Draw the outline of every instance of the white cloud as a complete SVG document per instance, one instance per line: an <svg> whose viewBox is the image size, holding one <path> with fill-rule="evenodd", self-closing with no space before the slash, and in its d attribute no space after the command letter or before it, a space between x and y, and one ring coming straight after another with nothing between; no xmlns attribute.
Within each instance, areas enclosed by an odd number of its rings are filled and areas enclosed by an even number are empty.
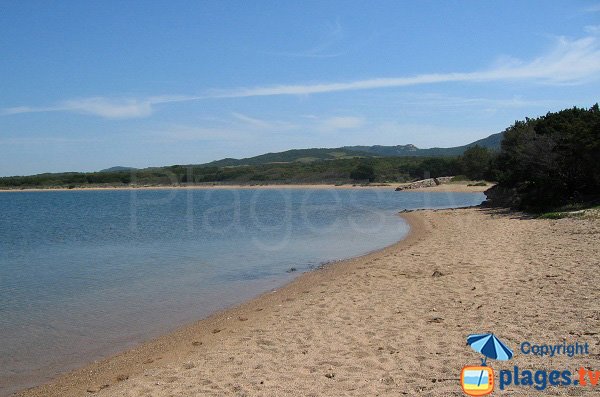
<svg viewBox="0 0 600 397"><path fill-rule="evenodd" d="M138 136L142 141L172 143L177 142L212 141L239 142L257 141L267 136L274 136L278 132L291 130L299 127L294 124L282 121L268 121L255 118L239 113L232 113L234 119L215 119L210 121L213 125L208 127L202 126L174 124L161 127L149 131L145 130L139 133Z"/></svg>
<svg viewBox="0 0 600 397"><path fill-rule="evenodd" d="M247 138L247 134L235 129L229 128L209 128L181 125L173 125L158 129L144 132L139 135L140 141L158 143L196 142L199 141L239 141Z"/></svg>
<svg viewBox="0 0 600 397"><path fill-rule="evenodd" d="M56 105L47 107L16 107L4 109L2 114L14 114L38 112L50 112L63 111L95 115L106 118L129 118L149 116L152 112L152 103L146 100L127 99L123 100L111 100L99 97L79 99L65 101Z"/></svg>
<svg viewBox="0 0 600 397"><path fill-rule="evenodd" d="M365 124L365 119L358 117L347 116L345 117L332 117L318 122L317 126L317 130L327 132L332 132L340 130L355 129L359 128Z"/></svg>
<svg viewBox="0 0 600 397"><path fill-rule="evenodd" d="M437 110L444 109L453 109L462 108L471 110L476 106L491 107L500 109L509 108L540 107L546 108L561 105L568 101L561 100L531 99L526 99L520 96L514 96L510 98L494 98L468 97L450 96L442 94L420 94L397 98L394 103L397 106L415 106L421 108L429 108L434 105Z"/></svg>
<svg viewBox="0 0 600 397"><path fill-rule="evenodd" d="M50 107L31 107L25 106L2 109L1 114L5 115L22 113L63 111L89 114L111 119L143 117L150 115L154 111L155 105L168 103L225 98L236 98L287 95L305 95L356 90L369 90L385 88L402 87L454 82L527 82L558 85L571 84L583 84L600 77L600 38L596 34L576 40L560 37L551 51L530 61L525 61L509 58L496 63L493 67L482 71L434 74L386 78L377 78L347 82L267 86L263 87L241 88L230 90L212 90L201 96L166 96L137 99L113 99L98 97L66 101ZM238 114L237 118L252 124L252 118ZM258 125L261 121L254 118L254 124Z"/></svg>
<svg viewBox="0 0 600 397"><path fill-rule="evenodd" d="M572 40L562 37L558 38L556 45L552 51L527 63L499 66L497 69L479 73L472 73L480 76L482 80L517 80L530 79L549 84L578 84L586 82L593 78L597 78L600 73L600 44L598 38L591 36L577 40Z"/></svg>
<svg viewBox="0 0 600 397"><path fill-rule="evenodd" d="M585 26L584 29L587 33L594 35L600 35L600 25L587 25L589 26Z"/></svg>
<svg viewBox="0 0 600 397"><path fill-rule="evenodd" d="M89 98L80 100L71 100L64 103L64 108L74 111L89 114L96 115L107 118L131 118L149 116L152 112L152 103L149 101L141 101L133 99L128 99L115 102L107 100L103 98Z"/></svg>
<svg viewBox="0 0 600 397"><path fill-rule="evenodd" d="M380 143L393 145L399 142L403 144L413 144L420 148L426 148L431 146L431 142L436 142L436 146L441 147L450 147L468 143L486 136L491 133L487 130L482 130L478 128L452 127L452 126L428 124L406 123L401 123L393 121L388 121L375 124L369 127L370 132L369 136L365 137L363 144L368 145L372 145L372 136L376 136ZM461 138L462 142L457 142L457 137Z"/></svg>
<svg viewBox="0 0 600 397"><path fill-rule="evenodd" d="M146 117L153 113L155 105L159 104L190 101L202 99L204 97L194 96L155 96L153 97L138 99L133 98L115 99L100 97L96 97L67 100L52 106L42 107L32 107L26 106L7 108L3 109L0 114L8 115L13 114L47 112L69 112L93 115L110 119L121 119Z"/></svg>
<svg viewBox="0 0 600 397"><path fill-rule="evenodd" d="M281 121L264 120L248 116L237 112L233 112L232 114L234 118L242 123L243 127L248 128L253 128L266 131L285 131L297 128L297 126L292 123Z"/></svg>
<svg viewBox="0 0 600 397"><path fill-rule="evenodd" d="M245 88L227 91L223 90L213 90L211 96L218 98L231 98L284 95L305 95L345 91L400 87L452 82L473 82L516 81L528 80L533 82L551 84L581 84L600 75L600 44L598 38L590 36L573 41L563 37L558 38L555 47L549 52L528 62L511 59L486 70L474 72L461 73L427 74L406 77L384 78L378 78L341 83L326 83L303 85L284 85L264 87Z"/></svg>
<svg viewBox="0 0 600 397"><path fill-rule="evenodd" d="M0 139L0 145L24 145L28 146L35 145L51 145L55 144L62 145L70 144L89 143L96 143L101 142L101 140L93 138L84 139L82 138L73 139L75 138L51 137L16 137L12 138L8 138Z"/></svg>

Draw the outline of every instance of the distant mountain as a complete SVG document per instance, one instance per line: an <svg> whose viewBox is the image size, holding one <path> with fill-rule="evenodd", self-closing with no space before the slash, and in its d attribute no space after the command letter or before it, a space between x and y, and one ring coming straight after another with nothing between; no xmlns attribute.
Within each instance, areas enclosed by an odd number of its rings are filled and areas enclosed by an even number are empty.
<svg viewBox="0 0 600 397"><path fill-rule="evenodd" d="M386 146L379 145L369 146L347 146L342 148L350 151L367 153L371 155L390 157L409 156L413 156L418 155L418 151L422 150L411 144L406 145Z"/></svg>
<svg viewBox="0 0 600 397"><path fill-rule="evenodd" d="M502 133L498 133L462 146L447 148L433 148L421 149L411 144L404 145L388 146L377 145L371 146L348 146L337 148L317 148L288 150L283 152L269 153L242 159L227 158L203 164L205 166L221 167L247 165L254 165L276 163L305 162L307 163L322 160L330 160L359 157L424 157L457 156L462 154L467 148L477 145L494 150L499 150L502 137Z"/></svg>
<svg viewBox="0 0 600 397"><path fill-rule="evenodd" d="M498 151L500 150L501 142L503 137L503 133L497 133L489 136L485 138L475 141L466 145L456 147L448 148L439 148L421 149L423 155L430 156L456 156L460 155L469 148L477 145L478 146L487 148L491 150Z"/></svg>
<svg viewBox="0 0 600 397"><path fill-rule="evenodd" d="M435 148L420 149L411 144L404 145L388 146L375 145L373 146L350 146L341 148L358 152L367 153L373 156L395 157L414 156L424 157L435 156L457 156L462 154L467 149L476 145L493 150L499 150L503 134L497 133L463 146L447 148Z"/></svg>
<svg viewBox="0 0 600 397"><path fill-rule="evenodd" d="M501 144L504 135L501 131L501 133L497 133L471 143L472 144L466 145L469 147L477 145L491 149L496 150L500 150Z"/></svg>
<svg viewBox="0 0 600 397"><path fill-rule="evenodd" d="M136 170L136 168L130 167L119 166L116 166L105 169L98 171L102 173L113 172L122 172Z"/></svg>
<svg viewBox="0 0 600 397"><path fill-rule="evenodd" d="M227 158L193 166L212 167L221 167L250 166L268 164L301 162L302 163L311 163L316 161L346 159L359 157L363 158L378 157L440 157L459 156L468 148L477 145L499 151L503 133L497 133L463 146L444 148L433 148L421 149L412 144L389 146L378 145L368 146L348 146L336 148L322 148L294 149L281 152L269 153L241 159ZM133 171L137 169L131 167L116 166L99 171L100 173Z"/></svg>
<svg viewBox="0 0 600 397"><path fill-rule="evenodd" d="M358 151L347 148L311 148L309 149L296 149L273 153L268 153L248 158L239 159L227 158L211 162L203 165L208 166L220 167L246 165L254 165L274 163L305 162L307 163L322 160L332 160L359 157L374 157L369 153Z"/></svg>

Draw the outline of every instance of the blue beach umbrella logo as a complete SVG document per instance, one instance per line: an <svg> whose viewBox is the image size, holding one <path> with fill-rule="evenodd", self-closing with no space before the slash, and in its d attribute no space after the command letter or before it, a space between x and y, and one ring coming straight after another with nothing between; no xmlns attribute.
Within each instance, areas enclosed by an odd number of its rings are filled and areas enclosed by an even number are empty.
<svg viewBox="0 0 600 397"><path fill-rule="evenodd" d="M467 337L467 344L470 345L473 350L484 355L485 359L482 359L482 365L485 366L488 358L496 360L510 360L513 356L513 352L501 341L493 334L472 334Z"/></svg>

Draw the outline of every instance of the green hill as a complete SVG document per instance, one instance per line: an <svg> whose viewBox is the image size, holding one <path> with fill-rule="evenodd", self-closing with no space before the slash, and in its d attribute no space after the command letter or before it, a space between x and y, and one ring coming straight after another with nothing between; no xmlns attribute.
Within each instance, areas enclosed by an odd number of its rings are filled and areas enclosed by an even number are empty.
<svg viewBox="0 0 600 397"><path fill-rule="evenodd" d="M296 149L273 153L268 153L252 157L240 159L227 158L211 162L202 165L222 167L228 166L251 165L279 163L300 162L311 162L316 161L344 159L358 157L373 157L373 154L365 153L345 148L312 148L308 149Z"/></svg>
<svg viewBox="0 0 600 397"><path fill-rule="evenodd" d="M350 146L341 148L357 152L366 153L372 156L401 157L408 156L430 157L445 156L458 156L463 154L465 150L476 145L496 151L500 150L500 143L502 139L503 133L497 133L463 146L444 148L440 148L436 147L432 148L422 149L410 144L406 145L386 146L377 145L373 146Z"/></svg>
<svg viewBox="0 0 600 397"><path fill-rule="evenodd" d="M502 139L502 133L497 133L463 146L444 148L433 148L421 149L411 144L391 146L376 145L372 146L348 146L337 148L322 148L294 149L281 152L269 153L242 159L227 158L211 162L203 165L219 167L249 165L270 164L274 163L305 162L345 159L358 157L362 158L377 157L430 157L459 156L467 149L476 145L496 151L500 149L500 143Z"/></svg>
<svg viewBox="0 0 600 397"><path fill-rule="evenodd" d="M116 172L127 171L131 171L136 170L136 168L130 167L118 166L114 166L100 171L98 172L107 173Z"/></svg>

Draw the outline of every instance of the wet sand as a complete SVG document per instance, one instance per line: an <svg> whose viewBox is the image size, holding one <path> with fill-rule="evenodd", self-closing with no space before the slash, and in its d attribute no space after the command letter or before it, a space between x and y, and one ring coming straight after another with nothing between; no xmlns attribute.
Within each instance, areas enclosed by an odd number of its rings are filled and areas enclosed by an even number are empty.
<svg viewBox="0 0 600 397"><path fill-rule="evenodd" d="M600 297L596 279L600 265L600 224L598 220L584 219L540 220L495 210L471 208L454 210L422 211L404 214L413 229L406 239L386 249L361 257L336 263L301 276L285 287L144 344L132 350L65 375L46 385L23 392L23 396L93 396L288 395L294 396L387 395L461 396L458 376L463 365L479 365L481 356L465 345L466 335L473 333L494 332L515 351L515 358L508 362L490 362L497 373L502 368L568 369L574 372L581 366L600 369L600 309L597 303ZM589 343L591 355L572 358L564 357L545 358L526 356L518 351L520 342L558 343ZM547 389L549 395L594 395L598 392L588 386ZM512 386L497 395L540 395L534 388Z"/></svg>

